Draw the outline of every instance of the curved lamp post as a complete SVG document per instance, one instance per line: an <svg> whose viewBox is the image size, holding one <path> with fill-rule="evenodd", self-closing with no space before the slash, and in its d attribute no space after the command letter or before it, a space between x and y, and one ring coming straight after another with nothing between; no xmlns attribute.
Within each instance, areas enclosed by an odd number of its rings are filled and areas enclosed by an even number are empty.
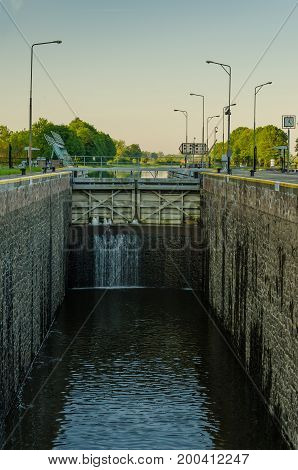
<svg viewBox="0 0 298 470"><path fill-rule="evenodd" d="M205 96L200 94L190 93L190 97L191 96L201 97L202 99L202 123L203 121L202 128L202 142L204 145L205 133L205 124L204 126L205 118Z"/></svg>
<svg viewBox="0 0 298 470"><path fill-rule="evenodd" d="M216 154L215 149L215 145L217 141L217 137L216 137L218 130L218 126L215 126L214 129L214 144L213 151L214 159L215 161ZM208 167L211 168L211 154L209 153L208 163Z"/></svg>
<svg viewBox="0 0 298 470"><path fill-rule="evenodd" d="M184 110L174 109L174 112L179 112L183 113L186 119L186 142L185 142L187 145L188 141L188 112ZM185 168L187 164L187 154L185 157Z"/></svg>
<svg viewBox="0 0 298 470"><path fill-rule="evenodd" d="M215 116L211 116L207 117L207 155L209 155L209 122L214 118L218 118L221 116L217 115L213 115Z"/></svg>
<svg viewBox="0 0 298 470"><path fill-rule="evenodd" d="M225 131L225 124L224 126L225 120L225 115L228 115L227 111L229 108L229 106L225 106L224 108L223 106L223 139L222 152L224 156L224 147ZM230 107L235 106L236 106L236 103L234 103L230 105Z"/></svg>
<svg viewBox="0 0 298 470"><path fill-rule="evenodd" d="M38 46L52 44L60 44L63 42L60 40L54 40L56 41L52 41L37 43L32 44L31 49L31 57L30 78L30 88L29 109L29 144L28 151L29 167L31 171L32 161L32 94L33 72L33 50L35 46Z"/></svg>
<svg viewBox="0 0 298 470"><path fill-rule="evenodd" d="M256 107L257 95L262 88L267 85L271 85L272 83L271 81L262 84L255 87L254 96L254 146L253 165L253 172L257 171L256 170L257 160L257 154L256 135Z"/></svg>
<svg viewBox="0 0 298 470"><path fill-rule="evenodd" d="M227 173L231 174L230 160L231 154L230 138L231 122L231 114L230 110L231 102L231 88L232 70L230 65L225 64L212 61L209 60L205 62L208 64L213 64L221 66L226 73L228 74L229 78L229 82L228 103L229 112L228 117L228 139L227 158L228 156Z"/></svg>

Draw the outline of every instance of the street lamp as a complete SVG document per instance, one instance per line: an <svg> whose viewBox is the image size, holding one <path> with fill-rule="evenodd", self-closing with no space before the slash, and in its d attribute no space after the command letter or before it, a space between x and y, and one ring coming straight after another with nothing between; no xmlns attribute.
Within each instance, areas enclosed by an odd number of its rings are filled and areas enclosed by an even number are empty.
<svg viewBox="0 0 298 470"><path fill-rule="evenodd" d="M209 155L209 122L214 118L218 118L221 116L217 115L213 115L215 116L211 116L207 117L207 155Z"/></svg>
<svg viewBox="0 0 298 470"><path fill-rule="evenodd" d="M193 160L193 166L195 162L195 158L196 144L196 137L194 137L193 140L193 146L192 150Z"/></svg>
<svg viewBox="0 0 298 470"><path fill-rule="evenodd" d="M229 114L229 108L236 105L236 103L234 103L229 106L231 107L227 106L223 107L223 139L222 150L223 148L222 152L224 156L224 148L225 132L225 121L224 116Z"/></svg>
<svg viewBox="0 0 298 470"><path fill-rule="evenodd" d="M271 81L262 84L255 87L254 96L254 146L253 165L253 172L257 171L256 170L257 160L257 154L256 135L256 99L257 95L263 86L270 85L273 83Z"/></svg>
<svg viewBox="0 0 298 470"><path fill-rule="evenodd" d="M230 110L231 102L231 85L232 73L231 66L226 64L215 62L209 60L205 62L208 64L213 64L221 66L226 73L228 74L229 78L229 82L228 103L229 110L228 119L228 142L227 155L228 159L227 166L227 174L231 174L230 162L231 152L230 140L231 120L231 114Z"/></svg>
<svg viewBox="0 0 298 470"><path fill-rule="evenodd" d="M52 41L37 43L32 44L31 49L31 57L30 78L30 88L29 109L29 144L28 151L29 167L31 171L32 159L32 93L33 71L33 50L35 46L38 46L50 44L60 44L63 42L60 40L54 40L56 41Z"/></svg>
<svg viewBox="0 0 298 470"><path fill-rule="evenodd" d="M215 146L217 141L217 139L216 135L218 131L218 127L216 125L214 128L214 140L213 149L214 159L215 161L216 154L215 150ZM211 168L211 155L209 151L208 160L208 167Z"/></svg>
<svg viewBox="0 0 298 470"><path fill-rule="evenodd" d="M184 110L174 109L174 112L179 112L183 113L186 119L186 142L185 142L187 145L188 141L188 112ZM187 165L187 155L186 153L185 160L185 168Z"/></svg>
<svg viewBox="0 0 298 470"><path fill-rule="evenodd" d="M202 123L203 121L202 128L202 142L204 147L205 129L204 123L205 121L205 96L200 94L190 93L190 96L194 96L201 97L202 99L202 105L203 103L202 112Z"/></svg>

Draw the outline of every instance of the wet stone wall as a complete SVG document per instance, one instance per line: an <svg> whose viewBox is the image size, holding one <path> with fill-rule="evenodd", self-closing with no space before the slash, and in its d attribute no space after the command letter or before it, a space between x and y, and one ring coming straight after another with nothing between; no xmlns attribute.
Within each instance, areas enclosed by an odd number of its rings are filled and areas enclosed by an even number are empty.
<svg viewBox="0 0 298 470"><path fill-rule="evenodd" d="M70 177L66 174L45 177L21 182L0 185L0 397L0 415L5 414L9 409L23 380L45 337L54 318L55 313L64 298L66 266L66 248L70 219Z"/></svg>
<svg viewBox="0 0 298 470"><path fill-rule="evenodd" d="M204 176L203 182L201 214L207 247L204 258L206 281L205 297L219 323L228 337L250 376L262 394L271 412L274 416L288 442L296 448L298 444L297 435L298 416L297 371L297 285L297 242L298 238L297 213L297 188L271 184L265 184L218 176Z"/></svg>
<svg viewBox="0 0 298 470"><path fill-rule="evenodd" d="M203 282L203 267L200 261L204 247L201 237L200 225L169 226L156 225L96 226L87 226L75 225L71 227L69 249L69 257L68 284L70 288L95 287L153 287L192 288L201 291Z"/></svg>

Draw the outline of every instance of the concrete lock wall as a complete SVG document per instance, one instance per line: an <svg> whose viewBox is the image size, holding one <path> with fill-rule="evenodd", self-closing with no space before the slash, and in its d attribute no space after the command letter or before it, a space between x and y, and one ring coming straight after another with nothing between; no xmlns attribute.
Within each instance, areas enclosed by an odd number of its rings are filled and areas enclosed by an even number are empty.
<svg viewBox="0 0 298 470"><path fill-rule="evenodd" d="M174 226L156 225L148 226L144 225L94 226L73 225L70 232L68 286L72 288L85 287L119 287L131 286L152 287L191 288L202 290L203 278L202 264L200 260L204 249L201 237L201 231L199 225L188 225ZM115 276L98 276L98 270L107 270L113 273L119 270L126 275ZM117 237L124 237L126 241L125 245L121 244L116 245L110 242ZM97 237L104 237L107 241L106 245L96 243Z"/></svg>
<svg viewBox="0 0 298 470"><path fill-rule="evenodd" d="M0 414L7 412L20 386L48 331L58 307L62 301L65 293L66 249L69 225L71 220L70 179L69 174L58 174L41 177L23 178L6 184L0 180L0 393L1 399Z"/></svg>
<svg viewBox="0 0 298 470"><path fill-rule="evenodd" d="M216 175L203 177L202 205L201 212L207 247L205 255L206 298L214 314L230 341L250 376L262 394L271 412L276 418L285 437L293 447L297 447L298 404L297 397L297 246L297 186L271 184Z"/></svg>
<svg viewBox="0 0 298 470"><path fill-rule="evenodd" d="M137 261L137 285L163 287L191 287L202 293L220 325L248 373L262 394L271 412L276 418L285 437L293 447L297 447L297 341L297 187L219 175L204 175L202 179L201 208L201 226L161 227L125 226L124 233L130 231L136 247L132 250ZM67 246L71 216L71 196L70 177L67 173L23 179L7 184L0 180L0 391L1 397L0 414L7 412L47 333L65 293ZM104 227L73 226L70 232L69 255L69 287L96 286L96 264L100 259L96 237L99 241ZM109 228L114 238L124 228ZM120 261L126 263L125 255Z"/></svg>

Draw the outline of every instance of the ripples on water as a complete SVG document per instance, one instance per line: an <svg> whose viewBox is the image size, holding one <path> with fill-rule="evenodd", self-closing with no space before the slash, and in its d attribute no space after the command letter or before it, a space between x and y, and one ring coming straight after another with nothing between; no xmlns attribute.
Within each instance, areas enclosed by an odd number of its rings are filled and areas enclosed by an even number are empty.
<svg viewBox="0 0 298 470"><path fill-rule="evenodd" d="M201 309L191 292L174 290L131 289L127 290L78 290L69 293L62 310L25 386L18 407L6 422L6 437L10 434L22 415L22 419L5 447L19 449L257 449L283 448L284 445L258 397L252 389L242 370L210 321ZM28 407L50 373L50 377L36 398L32 407ZM82 328L75 341L71 343L75 334Z"/></svg>

